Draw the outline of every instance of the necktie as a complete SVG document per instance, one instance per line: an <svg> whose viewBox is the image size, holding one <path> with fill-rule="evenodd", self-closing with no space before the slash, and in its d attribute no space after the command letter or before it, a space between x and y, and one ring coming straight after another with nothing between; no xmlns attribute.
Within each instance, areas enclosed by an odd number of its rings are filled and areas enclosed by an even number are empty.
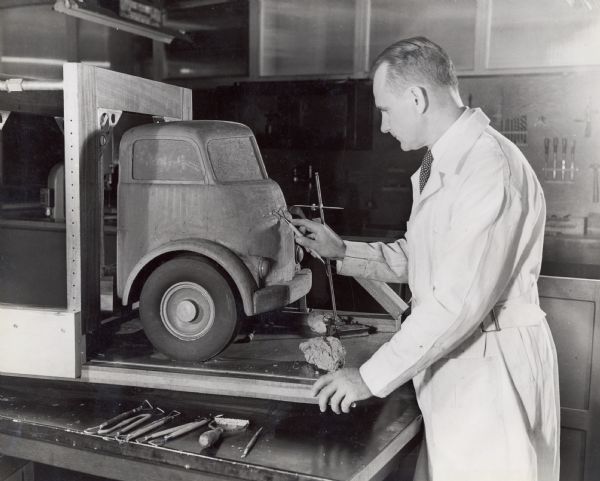
<svg viewBox="0 0 600 481"><path fill-rule="evenodd" d="M432 151L428 149L423 159L421 167L419 182L420 192L422 192L424 187L426 184L430 175L432 162L433 162L433 157L431 152Z"/></svg>

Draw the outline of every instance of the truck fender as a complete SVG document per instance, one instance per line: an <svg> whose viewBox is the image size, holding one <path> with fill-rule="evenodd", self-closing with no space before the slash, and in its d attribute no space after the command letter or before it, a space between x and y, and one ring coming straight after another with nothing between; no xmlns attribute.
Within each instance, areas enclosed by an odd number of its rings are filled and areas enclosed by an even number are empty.
<svg viewBox="0 0 600 481"><path fill-rule="evenodd" d="M257 283L244 263L233 251L215 242L202 239L191 239L170 242L151 251L139 260L129 274L123 293L122 301L124 305L128 304L130 294L133 285L143 268L155 259L163 255L174 252L189 253L195 253L211 259L227 272L237 287L243 303L244 310L247 315L253 315L253 294L258 288Z"/></svg>

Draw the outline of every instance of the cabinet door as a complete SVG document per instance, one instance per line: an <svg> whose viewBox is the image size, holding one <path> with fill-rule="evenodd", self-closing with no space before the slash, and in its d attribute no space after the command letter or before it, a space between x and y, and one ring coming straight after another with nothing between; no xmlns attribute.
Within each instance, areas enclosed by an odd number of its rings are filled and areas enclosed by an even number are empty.
<svg viewBox="0 0 600 481"><path fill-rule="evenodd" d="M301 0L263 0L261 9L260 28L260 74L264 76L332 74L346 74L353 72L354 52L355 20L356 6L354 1L342 0Z"/></svg>
<svg viewBox="0 0 600 481"><path fill-rule="evenodd" d="M474 69L475 33L477 6L477 0L429 0L425 2L418 0L371 0L370 46L370 58L372 62L383 49L397 40L414 36L424 36L439 44L448 52L458 70L470 70Z"/></svg>
<svg viewBox="0 0 600 481"><path fill-rule="evenodd" d="M519 68L600 65L600 10L593 0L529 0L525 2L521 0L492 1L490 15L488 68Z"/></svg>

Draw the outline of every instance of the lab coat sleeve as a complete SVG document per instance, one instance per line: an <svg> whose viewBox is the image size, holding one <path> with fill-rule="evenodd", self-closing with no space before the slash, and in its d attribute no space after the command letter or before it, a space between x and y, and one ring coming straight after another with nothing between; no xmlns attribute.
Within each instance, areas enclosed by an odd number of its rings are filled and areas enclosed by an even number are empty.
<svg viewBox="0 0 600 481"><path fill-rule="evenodd" d="M401 239L395 242L387 244L382 242L368 243L345 241L346 249L345 257L336 264L338 274L387 282L400 283L408 283L408 267L407 244L405 239Z"/></svg>
<svg viewBox="0 0 600 481"><path fill-rule="evenodd" d="M506 161L500 155L490 158L484 158L465 176L459 195L450 208L452 226L438 241L440 254L436 259L433 283L427 295L420 299L399 331L366 362L360 368L361 375L373 394L380 397L385 396L442 357L447 355L471 335L494 305L508 284L519 260L519 254L530 237L527 233L529 220L521 199L521 194L510 186Z"/></svg>

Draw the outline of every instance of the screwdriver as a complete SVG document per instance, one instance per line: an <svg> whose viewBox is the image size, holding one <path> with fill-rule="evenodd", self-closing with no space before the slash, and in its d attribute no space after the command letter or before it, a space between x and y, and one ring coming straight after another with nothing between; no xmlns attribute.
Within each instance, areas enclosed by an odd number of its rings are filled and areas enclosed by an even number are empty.
<svg viewBox="0 0 600 481"><path fill-rule="evenodd" d="M559 140L558 137L554 137L553 140L553 163L552 178L556 180L557 172L557 156Z"/></svg>

